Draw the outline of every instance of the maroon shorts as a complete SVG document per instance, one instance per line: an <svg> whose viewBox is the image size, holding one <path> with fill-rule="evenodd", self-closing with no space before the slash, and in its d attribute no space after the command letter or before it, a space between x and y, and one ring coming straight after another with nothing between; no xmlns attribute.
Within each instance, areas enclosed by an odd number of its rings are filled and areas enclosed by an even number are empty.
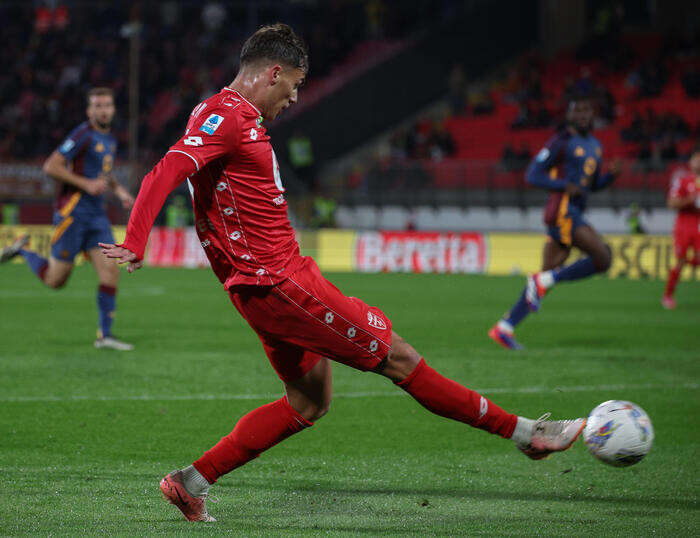
<svg viewBox="0 0 700 538"><path fill-rule="evenodd" d="M674 249L677 258L686 259L688 250L692 247L694 251L694 259L697 260L700 258L700 232L697 226L677 226L674 230Z"/></svg>
<svg viewBox="0 0 700 538"><path fill-rule="evenodd" d="M237 309L259 336L267 356L281 379L289 382L297 380L308 372L321 358L326 357L363 371L376 369L387 356L391 346L392 324L379 308L369 306L358 298L345 296L336 287L323 277L313 258L306 257L301 265L288 279L277 285L269 287L249 286L235 286L229 289L230 298Z"/></svg>

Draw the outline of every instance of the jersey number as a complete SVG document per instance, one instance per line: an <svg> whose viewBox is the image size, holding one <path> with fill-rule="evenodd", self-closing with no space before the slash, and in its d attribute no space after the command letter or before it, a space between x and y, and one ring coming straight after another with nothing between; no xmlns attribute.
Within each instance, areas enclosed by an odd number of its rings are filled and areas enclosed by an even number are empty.
<svg viewBox="0 0 700 538"><path fill-rule="evenodd" d="M274 150L270 150L272 151L272 156L273 172L275 184L280 192L285 192L282 182L278 164Z"/></svg>
<svg viewBox="0 0 700 538"><path fill-rule="evenodd" d="M199 146L203 145L203 142L201 137L197 136L189 136L183 140L183 144L190 146Z"/></svg>

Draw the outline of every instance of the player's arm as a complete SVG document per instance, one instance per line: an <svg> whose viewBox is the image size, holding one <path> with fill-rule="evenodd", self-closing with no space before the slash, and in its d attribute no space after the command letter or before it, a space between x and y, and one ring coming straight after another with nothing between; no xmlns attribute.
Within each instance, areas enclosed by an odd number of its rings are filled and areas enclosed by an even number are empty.
<svg viewBox="0 0 700 538"><path fill-rule="evenodd" d="M135 201L134 197L131 194L114 176L110 174L108 178L108 182L109 186L112 190L115 195L121 202L124 209L128 210L132 208Z"/></svg>
<svg viewBox="0 0 700 538"><path fill-rule="evenodd" d="M591 191L599 191L609 186L616 180L620 173L622 168L622 163L619 159L615 159L611 164L607 173L603 174L600 173L600 166L595 172L591 186Z"/></svg>
<svg viewBox="0 0 700 538"><path fill-rule="evenodd" d="M71 171L68 166L68 160L59 150L55 150L45 162L43 166L43 171L48 175L54 179L74 186L86 192L91 195L95 196L103 193L109 184L106 179L102 177L92 180Z"/></svg>
<svg viewBox="0 0 700 538"><path fill-rule="evenodd" d="M221 119L221 125L228 121L225 128L218 129L212 134L198 131L203 119L190 130L197 135L187 134L178 141L144 179L131 212L127 228L125 241L120 245L101 244L104 253L107 257L117 259L119 263L129 263L129 272L140 267L151 228L168 195L180 184L212 161L236 149L237 122L235 117Z"/></svg>
<svg viewBox="0 0 700 538"><path fill-rule="evenodd" d="M555 135L535 157L531 162L526 171L526 181L530 184L534 186L550 190L562 191L566 190L567 182L563 179L551 177L551 171L559 158L561 153L565 148L565 138L561 135Z"/></svg>

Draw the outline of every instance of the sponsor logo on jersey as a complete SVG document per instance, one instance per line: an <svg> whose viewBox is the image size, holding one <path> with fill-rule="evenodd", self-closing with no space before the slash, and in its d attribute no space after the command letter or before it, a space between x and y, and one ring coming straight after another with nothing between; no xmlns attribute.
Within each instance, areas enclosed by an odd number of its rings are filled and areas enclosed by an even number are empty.
<svg viewBox="0 0 700 538"><path fill-rule="evenodd" d="M189 136L183 140L183 144L190 146L195 146L195 147L203 145L203 141L201 137L197 136Z"/></svg>
<svg viewBox="0 0 700 538"><path fill-rule="evenodd" d="M58 150L61 152L67 152L71 150L75 145L75 144L74 140L70 139L65 140Z"/></svg>
<svg viewBox="0 0 700 538"><path fill-rule="evenodd" d="M224 119L222 116L215 114L211 114L205 121L199 130L206 133L206 134L213 135L214 133L224 121Z"/></svg>
<svg viewBox="0 0 700 538"><path fill-rule="evenodd" d="M368 324L373 327L384 331L387 327L385 322L378 316L371 312L367 313Z"/></svg>

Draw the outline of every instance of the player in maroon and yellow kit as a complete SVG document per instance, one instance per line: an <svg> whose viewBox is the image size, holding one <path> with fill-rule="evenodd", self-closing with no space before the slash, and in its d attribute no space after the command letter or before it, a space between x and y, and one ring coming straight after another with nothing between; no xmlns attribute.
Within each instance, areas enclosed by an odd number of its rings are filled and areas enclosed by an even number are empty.
<svg viewBox="0 0 700 538"><path fill-rule="evenodd" d="M690 171L673 179L668 198L668 206L678 211L673 233L674 237L674 250L676 261L675 266L670 270L665 292L662 298L662 305L667 309L674 309L676 304L673 294L682 270L686 262L696 266L700 265L700 148L696 148L691 156L689 163ZM688 257L688 252L692 247L693 253L692 259Z"/></svg>
<svg viewBox="0 0 700 538"><path fill-rule="evenodd" d="M513 440L533 460L569 447L581 432L586 420L548 421L548 414L535 421L508 413L484 397L434 371L416 351L392 330L392 323L381 310L353 297L347 297L323 277L312 258L302 257L287 215L287 205L276 159L262 120L271 120L297 100L297 94L308 69L306 47L289 26L278 24L261 28L247 40L241 51L240 70L232 84L194 108L183 136L144 179L128 224L126 238L122 245L103 244L105 255L127 264L129 273L141 266L149 230L168 193L186 178L192 195L198 235L212 267L239 312L256 332L269 359L285 386L286 396L245 414L228 434L189 467L169 473L159 484L164 496L190 520L213 521L204 504L209 487L221 476L246 463L288 437L312 425L328 411L332 393L331 360L388 377L431 412Z"/></svg>

